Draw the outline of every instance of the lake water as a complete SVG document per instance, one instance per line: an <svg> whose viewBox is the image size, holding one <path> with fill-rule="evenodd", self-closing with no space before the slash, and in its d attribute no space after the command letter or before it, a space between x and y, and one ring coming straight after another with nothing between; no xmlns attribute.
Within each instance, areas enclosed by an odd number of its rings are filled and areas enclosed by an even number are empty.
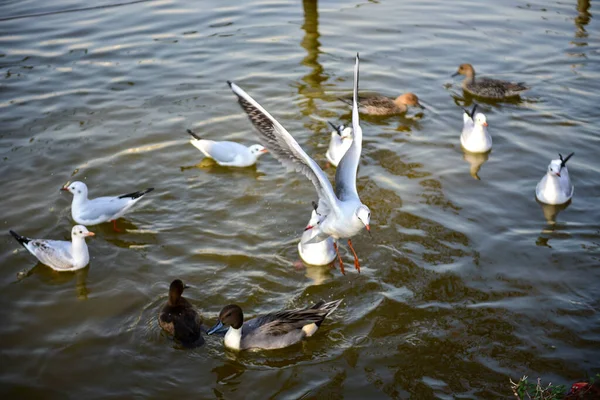
<svg viewBox="0 0 600 400"><path fill-rule="evenodd" d="M510 381L525 375L564 385L600 372L600 194L599 177L600 29L589 1L319 1L140 1L131 3L9 0L0 3L0 165L3 238L0 242L1 356L0 391L4 398L368 398L510 398ZM363 264L360 275L353 270L350 249L341 244L347 275L335 267L296 268L298 239L307 222L316 193L309 181L265 154L254 168L226 169L209 162L188 141L187 128L208 139L255 143L258 139L225 82L233 79L266 107L322 166L331 130L325 121L349 123L349 107L336 98L351 94L354 53L361 53L361 91L396 96L408 90L416 93L427 110L386 118L363 118L364 141L358 183L362 200L372 209L372 239L364 232L352 240ZM343 304L311 339L281 351L236 353L224 350L220 339L209 337L204 347L185 351L159 330L156 317L174 277L194 286L185 293L211 325L223 305L235 302L249 315L308 305L317 300L344 298ZM10 228L31 237L67 239L72 225L69 196L58 189L72 179L87 181L92 197L156 187L141 207L118 222L124 233L113 232L110 223L91 227L97 236L90 241L91 266L76 273L57 273L37 262L7 234ZM471 62L479 74L528 83L532 88L517 102L481 103L495 145L488 159L466 160L459 143L463 106L471 104L452 75L463 62ZM575 187L575 197L567 209L541 207L533 192L551 159L575 151L568 168Z"/></svg>

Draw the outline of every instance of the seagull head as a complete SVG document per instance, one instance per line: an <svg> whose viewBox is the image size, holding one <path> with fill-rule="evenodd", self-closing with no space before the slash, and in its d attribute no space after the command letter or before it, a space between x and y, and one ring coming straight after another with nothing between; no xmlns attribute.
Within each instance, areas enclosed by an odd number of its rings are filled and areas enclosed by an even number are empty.
<svg viewBox="0 0 600 400"><path fill-rule="evenodd" d="M72 238L80 237L83 238L88 237L95 236L95 233L88 231L88 230L85 226L81 225L75 225L72 229Z"/></svg>
<svg viewBox="0 0 600 400"><path fill-rule="evenodd" d="M561 169L565 167L561 167L561 160L557 159L551 161L548 167L548 174L553 175L560 177Z"/></svg>
<svg viewBox="0 0 600 400"><path fill-rule="evenodd" d="M356 217L364 224L366 229L370 234L370 224L369 226L371 213L368 207L362 204L356 209L355 213Z"/></svg>
<svg viewBox="0 0 600 400"><path fill-rule="evenodd" d="M487 127L488 125L486 118L486 116L482 113L477 113L475 116L475 124L480 126Z"/></svg>
<svg viewBox="0 0 600 400"><path fill-rule="evenodd" d="M351 140L353 138L352 133L353 132L351 127L346 127L343 125L339 126L344 129L341 129L340 136L343 139L349 139Z"/></svg>
<svg viewBox="0 0 600 400"><path fill-rule="evenodd" d="M249 150L251 154L258 158L259 156L268 152L268 150L261 145L257 144L256 144L249 147Z"/></svg>
<svg viewBox="0 0 600 400"><path fill-rule="evenodd" d="M66 185L61 188L62 191L66 191L71 193L75 198L84 196L83 197L87 198L87 192L88 194L87 185L84 183L79 181L75 181Z"/></svg>

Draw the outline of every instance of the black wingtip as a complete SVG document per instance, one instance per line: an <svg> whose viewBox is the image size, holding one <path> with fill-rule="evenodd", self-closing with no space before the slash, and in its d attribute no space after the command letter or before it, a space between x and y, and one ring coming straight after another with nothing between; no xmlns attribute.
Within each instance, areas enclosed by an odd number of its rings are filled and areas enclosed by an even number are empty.
<svg viewBox="0 0 600 400"><path fill-rule="evenodd" d="M148 188L144 190L126 194L120 196L117 198L127 198L136 199L141 197L148 193L152 192L155 189L153 188Z"/></svg>
<svg viewBox="0 0 600 400"><path fill-rule="evenodd" d="M358 51L356 54L356 58L360 60L359 53Z"/></svg>
<svg viewBox="0 0 600 400"><path fill-rule="evenodd" d="M474 119L474 117L476 110L478 106L477 104L474 104L472 110L470 111L467 109L463 109L466 114L472 119Z"/></svg>
<svg viewBox="0 0 600 400"><path fill-rule="evenodd" d="M189 129L187 129L187 133L191 135L193 137L198 140L201 140L201 138L195 133L191 130Z"/></svg>
<svg viewBox="0 0 600 400"><path fill-rule="evenodd" d="M327 121L328 123L334 130L335 131L341 136L341 133L339 127L332 123L333 122Z"/></svg>
<svg viewBox="0 0 600 400"><path fill-rule="evenodd" d="M562 155L559 152L559 157L561 161L561 168L565 166L567 162L574 154L574 152L573 152L567 156L567 157L563 159Z"/></svg>
<svg viewBox="0 0 600 400"><path fill-rule="evenodd" d="M226 80L228 81L226 81L229 87L231 88L232 86L232 81Z"/></svg>
<svg viewBox="0 0 600 400"><path fill-rule="evenodd" d="M30 239L27 238L18 234L14 231L13 230L9 230L9 232L19 243L25 247L26 244L29 243Z"/></svg>

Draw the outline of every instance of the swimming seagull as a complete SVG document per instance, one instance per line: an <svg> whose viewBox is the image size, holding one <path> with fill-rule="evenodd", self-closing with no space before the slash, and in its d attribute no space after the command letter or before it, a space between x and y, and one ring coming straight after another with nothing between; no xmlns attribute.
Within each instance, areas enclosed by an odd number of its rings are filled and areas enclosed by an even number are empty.
<svg viewBox="0 0 600 400"><path fill-rule="evenodd" d="M354 71L354 87L352 117L352 126L354 139L350 147L341 160L335 175L336 189L335 193L326 175L314 160L307 155L287 130L258 103L234 83L228 81L229 86L238 97L239 103L257 130L260 140L283 165L302 173L312 182L316 189L319 197L318 207L320 216L318 224L309 226L305 229L316 229L317 233L307 243L317 243L326 239L330 236L335 239L348 238L348 244L353 254L355 267L360 273L360 264L350 238L358 233L364 226L370 234L370 211L368 207L361 203L356 187L356 177L362 146L362 130L359 123L358 107L357 103L359 64L359 57L357 53ZM340 262L340 270L344 273L343 263L336 242L334 246Z"/></svg>
<svg viewBox="0 0 600 400"><path fill-rule="evenodd" d="M326 157L330 164L337 167L341 159L352 144L352 128L342 124L337 126L330 122L328 122L334 130L331 133L331 137L329 147L326 153Z"/></svg>
<svg viewBox="0 0 600 400"><path fill-rule="evenodd" d="M88 199L88 189L86 183L77 181L63 186L61 190L69 192L73 194L73 198L71 210L72 217L78 224L87 225L95 225L109 221L113 221L113 227L116 232L120 231L116 226L116 219L120 218L148 193L154 190L152 187L144 190L112 197L101 197L93 199Z"/></svg>
<svg viewBox="0 0 600 400"><path fill-rule="evenodd" d="M490 150L492 146L492 139L487 130L488 124L485 115L482 113L476 113L477 105L476 103L471 111L464 109L463 120L463 129L460 138L461 144L464 149L472 153L484 153Z"/></svg>
<svg viewBox="0 0 600 400"><path fill-rule="evenodd" d="M559 154L559 159L552 160L548 167L547 173L536 186L536 198L541 202L546 204L557 205L567 203L572 197L574 193L574 188L570 180L568 170L566 166L567 161L575 154L571 152L564 160L561 154Z"/></svg>
<svg viewBox="0 0 600 400"><path fill-rule="evenodd" d="M186 347L196 347L203 344L204 340L201 334L202 326L202 319L199 313L187 299L182 296L183 291L188 288L180 279L176 279L170 284L169 291L169 298L166 304L162 308L158 318L159 326Z"/></svg>
<svg viewBox="0 0 600 400"><path fill-rule="evenodd" d="M318 233L317 230L309 229L303 232L302 237L298 244L298 251L301 258L306 264L318 266L330 264L336 257L336 252L334 248L334 240L330 237L318 243L307 243L314 235ZM307 226L317 225L319 221L319 215L317 211L317 206L314 202L314 209L311 214L311 217Z"/></svg>
<svg viewBox="0 0 600 400"><path fill-rule="evenodd" d="M215 141L202 139L192 131L188 129L187 132L194 138L189 141L207 157L212 159L218 164L222 166L241 167L246 167L254 165L260 156L269 151L262 146L257 144L247 147L239 143L228 141Z"/></svg>
<svg viewBox="0 0 600 400"><path fill-rule="evenodd" d="M381 116L405 113L408 109L409 106L424 109L426 108L420 104L417 94L409 92L401 95L394 99L380 95L375 95L362 98L358 100L359 112L364 114ZM352 104L345 99L339 99L349 104Z"/></svg>
<svg viewBox="0 0 600 400"><path fill-rule="evenodd" d="M466 76L462 83L463 90L475 96L493 99L501 99L518 96L524 91L530 89L522 82L517 83L489 78L475 78L475 70L471 64L461 64L458 68L457 72L452 75L452 78L460 74Z"/></svg>
<svg viewBox="0 0 600 400"><path fill-rule="evenodd" d="M311 307L303 309L279 311L254 318L244 322L243 310L238 305L227 305L220 311L218 323L208 331L208 335L218 332L225 326L230 326L224 338L224 345L234 350L257 349L279 349L287 347L299 342L304 338L312 336L318 330L325 318L337 309L342 299L329 302L320 301Z"/></svg>
<svg viewBox="0 0 600 400"><path fill-rule="evenodd" d="M75 225L71 231L72 242L67 241L40 239L32 239L22 236L11 230L9 231L12 236L42 263L57 271L73 271L84 268L89 262L89 253L85 238L96 235L84 226L80 225Z"/></svg>

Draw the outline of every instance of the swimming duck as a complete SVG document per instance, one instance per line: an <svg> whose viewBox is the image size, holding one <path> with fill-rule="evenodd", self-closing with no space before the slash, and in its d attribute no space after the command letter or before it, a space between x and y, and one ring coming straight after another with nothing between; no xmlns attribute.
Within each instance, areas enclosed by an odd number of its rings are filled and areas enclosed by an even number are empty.
<svg viewBox="0 0 600 400"><path fill-rule="evenodd" d="M352 143L352 128L344 126L343 124L337 126L330 122L328 122L334 130L331 133L331 137L329 147L326 153L326 157L330 164L337 168L340 161Z"/></svg>
<svg viewBox="0 0 600 400"><path fill-rule="evenodd" d="M169 291L169 299L160 312L158 320L160 327L186 347L196 347L203 344L204 340L201 334L202 326L202 319L198 312L188 300L182 296L183 291L188 288L180 279L176 279L170 284Z"/></svg>
<svg viewBox="0 0 600 400"><path fill-rule="evenodd" d="M330 263L335 259L336 255L333 238L329 237L321 242L315 243L305 243L312 239L317 232L312 229L308 229L303 232L300 242L298 244L298 251L301 258L306 264L318 266L331 264ZM314 226L318 224L319 218L317 211L316 203L314 203L314 210L312 211L308 226Z"/></svg>
<svg viewBox="0 0 600 400"><path fill-rule="evenodd" d="M464 110L463 117L463 129L460 138L461 144L464 149L472 153L484 153L489 151L492 146L492 139L487 130L488 124L485 115L482 113L476 113L477 105L475 104L470 112L468 110Z"/></svg>
<svg viewBox="0 0 600 400"><path fill-rule="evenodd" d="M574 193L574 188L570 180L568 170L566 166L567 161L575 154L571 152L564 160L561 154L559 154L559 159L552 160L548 167L547 173L536 186L536 198L541 202L547 204L555 205L567 203L572 197Z"/></svg>
<svg viewBox="0 0 600 400"><path fill-rule="evenodd" d="M324 319L338 307L342 300L327 302L321 301L309 308L276 312L257 317L245 322L241 308L236 305L227 305L220 311L218 323L208 331L209 335L219 331L224 326L230 326L224 338L224 346L235 350L256 349L278 349L287 347L299 342L305 337L310 337L317 331Z"/></svg>
<svg viewBox="0 0 600 400"><path fill-rule="evenodd" d="M207 157L212 159L218 164L222 166L239 167L246 167L254 165L260 156L269 151L259 144L255 144L249 147L243 145L235 142L227 141L215 141L203 139L190 130L186 131L194 138L190 140L191 144L202 152Z"/></svg>
<svg viewBox="0 0 600 400"><path fill-rule="evenodd" d="M113 227L115 231L120 231L116 225L116 220L121 217L127 212L148 193L154 190L152 187L141 191L115 196L100 197L93 199L88 199L88 188L86 184L82 182L76 181L63 186L60 190L70 192L73 196L71 208L72 219L79 224L84 225L94 225L110 221L113 221Z"/></svg>
<svg viewBox="0 0 600 400"><path fill-rule="evenodd" d="M420 104L417 95L409 92L401 95L394 99L380 95L375 95L359 99L358 106L359 104L359 112L365 114L369 115L384 116L405 113L408 109L409 106L423 108L426 108ZM347 103L349 102L344 99L340 99Z"/></svg>
<svg viewBox="0 0 600 400"><path fill-rule="evenodd" d="M73 271L84 268L89 262L89 253L85 238L96 235L84 226L77 225L72 228L71 232L72 242L66 241L39 239L32 239L22 236L11 230L9 231L12 236L42 263L57 271Z"/></svg>
<svg viewBox="0 0 600 400"><path fill-rule="evenodd" d="M475 70L471 64L461 64L458 68L457 72L452 75L452 77L459 75L465 75L465 78L462 83L463 90L474 96L493 99L502 99L520 95L520 93L529 89L523 82L516 83L488 78L483 78L475 79Z"/></svg>

